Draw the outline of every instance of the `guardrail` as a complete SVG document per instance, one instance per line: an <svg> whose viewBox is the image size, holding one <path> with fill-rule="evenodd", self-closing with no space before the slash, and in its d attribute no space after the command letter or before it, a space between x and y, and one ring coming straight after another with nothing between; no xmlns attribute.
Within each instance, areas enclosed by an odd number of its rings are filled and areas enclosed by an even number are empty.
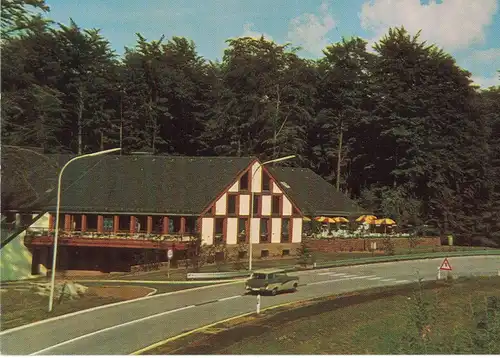
<svg viewBox="0 0 500 358"><path fill-rule="evenodd" d="M250 274L248 271L239 271L235 272L203 272L191 273L187 273L187 279L195 279L199 280L208 279L214 280L212 279L226 279L246 277Z"/></svg>

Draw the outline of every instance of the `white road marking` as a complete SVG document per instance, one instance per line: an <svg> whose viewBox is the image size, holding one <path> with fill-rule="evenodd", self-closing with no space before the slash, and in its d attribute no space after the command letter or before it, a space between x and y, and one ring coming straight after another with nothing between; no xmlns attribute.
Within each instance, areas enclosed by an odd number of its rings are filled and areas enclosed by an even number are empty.
<svg viewBox="0 0 500 358"><path fill-rule="evenodd" d="M111 331L111 330L129 325L140 322L150 319L177 312L191 308L195 307L195 305L191 305L176 309L148 316L121 324L110 327L93 332L65 341L30 354L31 355L36 355L47 352L51 350L79 340L99 334L107 331Z"/></svg>
<svg viewBox="0 0 500 358"><path fill-rule="evenodd" d="M238 296L225 297L227 298L218 299L219 303L221 301L224 301L234 299L239 297L243 297L240 295L236 295Z"/></svg>
<svg viewBox="0 0 500 358"><path fill-rule="evenodd" d="M344 278L352 278L357 277L357 275L344 275Z"/></svg>
<svg viewBox="0 0 500 358"><path fill-rule="evenodd" d="M348 276L340 278L331 280L320 281L311 283L308 283L307 286L321 284L335 282L350 280L362 279L366 277L365 276L361 276L357 277L354 275L355 276L347 277Z"/></svg>
<svg viewBox="0 0 500 358"><path fill-rule="evenodd" d="M396 281L396 279L390 278L386 278L388 279L383 279L380 281L385 282L392 281Z"/></svg>
<svg viewBox="0 0 500 358"><path fill-rule="evenodd" d="M345 275L345 273L341 273L329 272L324 272L322 273L318 273L318 275L329 275L334 276L334 275L338 276Z"/></svg>
<svg viewBox="0 0 500 358"><path fill-rule="evenodd" d="M379 280L383 278L380 277L375 277L371 278L366 279L368 280Z"/></svg>
<svg viewBox="0 0 500 358"><path fill-rule="evenodd" d="M361 279L374 277L374 275L368 275L364 276L358 276L357 278Z"/></svg>
<svg viewBox="0 0 500 358"><path fill-rule="evenodd" d="M408 280L399 280L395 281L395 283L406 283L411 281Z"/></svg>

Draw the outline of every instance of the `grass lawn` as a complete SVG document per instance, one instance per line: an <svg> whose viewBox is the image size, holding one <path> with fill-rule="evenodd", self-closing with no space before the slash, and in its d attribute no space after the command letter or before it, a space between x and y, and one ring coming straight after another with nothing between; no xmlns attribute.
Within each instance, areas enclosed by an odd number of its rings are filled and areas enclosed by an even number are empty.
<svg viewBox="0 0 500 358"><path fill-rule="evenodd" d="M269 311L260 316L252 315L240 320L236 326L234 322L213 327L207 332L199 332L169 343L145 354L337 354L500 354L500 277L494 277L423 283L423 290L419 291L416 284L389 288L380 288L313 301L292 309L288 308ZM487 297L497 297L496 319L491 320L487 330L478 329L477 325L485 316ZM422 300L416 299L421 292ZM422 329L417 329L417 324L421 324Z"/></svg>

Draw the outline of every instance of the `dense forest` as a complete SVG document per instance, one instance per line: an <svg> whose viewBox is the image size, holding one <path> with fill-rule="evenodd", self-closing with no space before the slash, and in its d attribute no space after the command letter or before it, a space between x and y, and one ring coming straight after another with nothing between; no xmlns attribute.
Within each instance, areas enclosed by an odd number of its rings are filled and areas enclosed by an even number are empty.
<svg viewBox="0 0 500 358"><path fill-rule="evenodd" d="M392 217L401 224L436 226L442 235L452 233L462 243L500 246L500 87L481 90L472 84L469 72L459 67L451 55L400 28L393 28L370 50L361 38L349 38L325 47L323 58L312 60L301 58L292 44L281 45L262 38L229 38L222 60L214 62L200 57L192 40L181 37L148 41L138 33L135 47L126 49L123 56L118 56L97 29L82 29L72 21L67 25L53 23L44 0L3 0L2 5L2 109L2 144L39 147L47 153L84 153L121 146L124 152L143 151L172 155L258 156L261 160L296 153L297 160L288 164L310 168L365 207L380 215Z"/></svg>

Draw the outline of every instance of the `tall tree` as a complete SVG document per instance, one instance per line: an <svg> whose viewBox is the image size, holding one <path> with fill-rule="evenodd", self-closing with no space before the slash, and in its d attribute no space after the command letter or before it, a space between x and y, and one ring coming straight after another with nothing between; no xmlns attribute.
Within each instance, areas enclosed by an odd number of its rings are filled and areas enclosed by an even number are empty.
<svg viewBox="0 0 500 358"><path fill-rule="evenodd" d="M289 50L289 45L279 45L262 37L258 39L245 37L228 40L229 47L225 52L223 61L220 65L221 82L218 86L219 92L215 94L215 102L213 118L210 124L212 138L210 140L217 153L229 155L252 155L259 154L263 158L270 158L277 155L296 154L303 160L307 141L306 126L312 115L315 92L314 84L316 71L310 62L300 59L293 48Z"/></svg>
<svg viewBox="0 0 500 358"><path fill-rule="evenodd" d="M368 82L370 78L370 66L372 65L374 56L366 51L366 42L358 37L351 39L344 39L340 42L329 46L323 51L325 56L318 63L320 79L318 86L319 98L316 109L317 113L314 131L317 137L312 139L312 145L317 163L321 165L320 169L329 180L335 178L336 191L340 191L341 181L344 177L344 183L348 173L342 174L342 170L346 167L349 157L349 145L356 135L352 127L365 116L369 99L368 94Z"/></svg>

